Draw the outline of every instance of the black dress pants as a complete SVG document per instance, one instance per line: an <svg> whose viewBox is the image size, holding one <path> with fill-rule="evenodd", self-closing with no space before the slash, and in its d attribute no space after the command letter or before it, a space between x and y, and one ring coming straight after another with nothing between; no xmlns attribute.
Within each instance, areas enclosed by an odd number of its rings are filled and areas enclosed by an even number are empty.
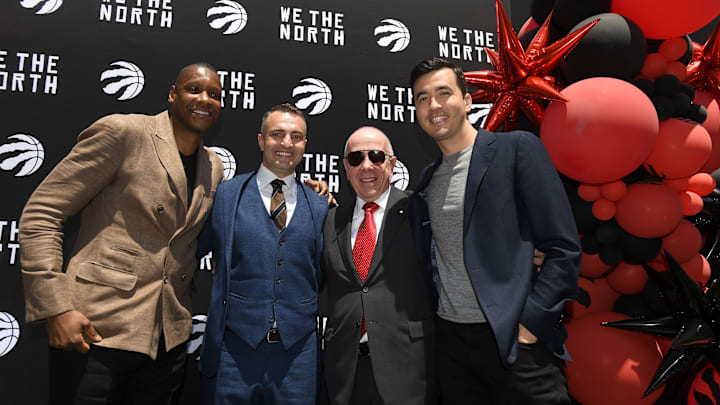
<svg viewBox="0 0 720 405"><path fill-rule="evenodd" d="M186 356L184 343L166 353L163 336L161 338L156 361L146 355L134 352L91 345L90 351L86 354L50 348L49 357L50 386L49 393L49 405L103 405L107 404L122 405L150 404L155 405L173 404L177 402L184 379L184 372Z"/></svg>
<svg viewBox="0 0 720 405"><path fill-rule="evenodd" d="M517 362L509 369L504 366L499 355L494 335L489 324L458 324L438 318L437 370L441 395L441 404L446 405L477 405L481 404L504 405L571 405L567 389L567 380L562 369L564 362L555 356L547 346L539 342L531 345L520 344Z"/></svg>

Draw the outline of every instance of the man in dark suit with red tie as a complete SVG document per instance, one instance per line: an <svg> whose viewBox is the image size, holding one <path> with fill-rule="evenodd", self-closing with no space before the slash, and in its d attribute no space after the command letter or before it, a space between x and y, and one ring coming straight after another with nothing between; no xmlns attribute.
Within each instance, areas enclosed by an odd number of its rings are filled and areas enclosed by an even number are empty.
<svg viewBox="0 0 720 405"><path fill-rule="evenodd" d="M325 333L325 380L331 404L384 404L423 405L436 403L434 355L434 314L430 291L431 284L417 256L411 235L407 206L409 193L390 187L390 181L396 160L389 140L379 129L364 127L355 131L346 142L344 165L348 179L357 196L354 204L345 204L329 212L323 231L325 240L322 264L325 280L320 297L326 297L325 307L329 310Z"/></svg>

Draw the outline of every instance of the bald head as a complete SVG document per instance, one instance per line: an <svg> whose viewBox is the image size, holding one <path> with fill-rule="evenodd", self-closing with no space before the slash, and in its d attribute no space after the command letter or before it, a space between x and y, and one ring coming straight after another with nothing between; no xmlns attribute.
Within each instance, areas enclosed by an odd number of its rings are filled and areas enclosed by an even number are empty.
<svg viewBox="0 0 720 405"><path fill-rule="evenodd" d="M393 149L390 141L388 137L379 129L374 127L366 126L357 129L350 135L346 141L344 149L344 156L346 156L348 152L348 147L354 136L357 139L367 139L372 138L378 140L382 138L385 145L382 150L391 155L394 155Z"/></svg>

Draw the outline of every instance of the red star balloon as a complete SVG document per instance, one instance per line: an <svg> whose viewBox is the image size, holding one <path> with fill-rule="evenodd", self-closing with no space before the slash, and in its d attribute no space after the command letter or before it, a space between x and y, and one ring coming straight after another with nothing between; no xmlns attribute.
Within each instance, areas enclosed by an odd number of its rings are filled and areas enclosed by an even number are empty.
<svg viewBox="0 0 720 405"><path fill-rule="evenodd" d="M465 82L479 89L472 96L474 102L494 103L484 124L484 128L492 132L504 124L504 130L511 130L516 127L521 111L529 118L534 125L539 126L545 109L538 100L567 101L559 92L554 78L548 75L564 59L580 40L599 20L594 21L547 47L549 35L550 15L539 29L526 50L524 50L513 28L500 0L496 0L496 7L498 34L498 51L485 48L495 70L465 72Z"/></svg>
<svg viewBox="0 0 720 405"><path fill-rule="evenodd" d="M718 32L720 28L720 24L718 24L708 39L699 52L695 52L692 59L686 68L687 74L686 82L697 89L709 91L716 99L720 100L720 44Z"/></svg>

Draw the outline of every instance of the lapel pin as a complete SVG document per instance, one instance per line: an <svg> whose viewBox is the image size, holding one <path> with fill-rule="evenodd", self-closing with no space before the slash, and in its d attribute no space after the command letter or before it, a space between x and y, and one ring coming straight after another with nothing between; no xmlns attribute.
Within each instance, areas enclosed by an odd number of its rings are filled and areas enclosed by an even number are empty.
<svg viewBox="0 0 720 405"><path fill-rule="evenodd" d="M398 209L398 214L402 215L406 212L405 211L404 209Z"/></svg>

